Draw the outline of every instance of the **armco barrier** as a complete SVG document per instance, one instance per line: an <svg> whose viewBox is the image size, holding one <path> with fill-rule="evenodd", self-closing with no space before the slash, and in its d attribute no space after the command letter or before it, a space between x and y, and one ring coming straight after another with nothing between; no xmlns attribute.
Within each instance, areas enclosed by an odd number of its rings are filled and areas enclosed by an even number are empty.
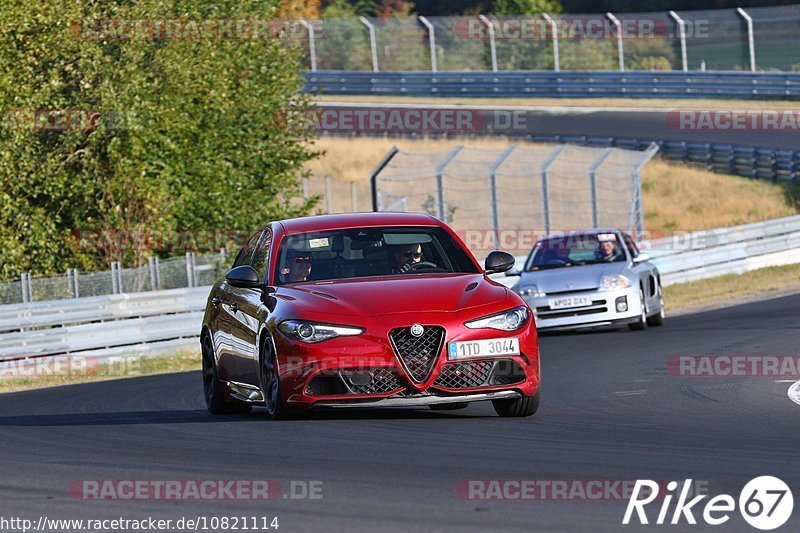
<svg viewBox="0 0 800 533"><path fill-rule="evenodd" d="M0 306L0 361L71 354L104 357L116 354L127 355L145 355L157 348L173 348L187 345L196 347L203 313L210 287L193 288ZM660 271L663 285L667 285L734 273L738 274L759 268L800 262L800 215L758 223L699 232L641 243L643 251L650 254ZM491 277L509 287L520 278L501 275ZM521 267L526 257L517 257L517 265Z"/></svg>
<svg viewBox="0 0 800 533"><path fill-rule="evenodd" d="M747 99L792 98L800 96L800 73L781 72L697 71L631 71L625 72L603 71L500 71L496 72L476 71L454 72L399 71L387 72L349 71L319 71L306 73L305 91L313 94L334 95L436 96L443 97L480 97L631 98L724 98Z"/></svg>

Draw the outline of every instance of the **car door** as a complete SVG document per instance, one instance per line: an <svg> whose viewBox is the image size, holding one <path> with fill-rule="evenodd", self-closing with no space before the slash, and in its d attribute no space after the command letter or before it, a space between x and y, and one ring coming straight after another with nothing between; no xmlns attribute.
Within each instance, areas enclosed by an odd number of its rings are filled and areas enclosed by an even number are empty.
<svg viewBox="0 0 800 533"><path fill-rule="evenodd" d="M641 254L638 247L628 233L622 233L623 239L632 259L631 269L636 275L636 279L639 281L644 293L647 308L650 313L659 306L658 294L657 279L654 265L648 261L639 261L638 259Z"/></svg>
<svg viewBox="0 0 800 533"><path fill-rule="evenodd" d="M243 330L242 317L239 307L242 303L242 289L234 287L223 280L216 293L216 300L212 300L212 305L216 308L218 329L215 342L219 360L219 369L220 379L227 381L238 381L242 373L241 362L242 354L247 352L246 347L242 345L247 337ZM231 268L251 264L255 249L264 231L259 231L251 237L240 251Z"/></svg>

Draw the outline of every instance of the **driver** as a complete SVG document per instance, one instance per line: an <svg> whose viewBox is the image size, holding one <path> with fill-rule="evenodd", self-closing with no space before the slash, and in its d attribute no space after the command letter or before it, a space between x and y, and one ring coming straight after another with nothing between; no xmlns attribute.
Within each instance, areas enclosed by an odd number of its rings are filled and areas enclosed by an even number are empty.
<svg viewBox="0 0 800 533"><path fill-rule="evenodd" d="M614 240L604 240L599 242L595 254L598 261L612 262L618 259L621 253Z"/></svg>
<svg viewBox="0 0 800 533"><path fill-rule="evenodd" d="M296 282L307 281L312 269L312 253L295 250L291 250L287 253L286 262L281 272L283 274L284 282Z"/></svg>
<svg viewBox="0 0 800 533"><path fill-rule="evenodd" d="M406 245L400 245L395 248L392 254L392 258L394 259L394 264L392 268L392 273L404 273L410 271L413 265L421 262L423 256L421 246L420 244L410 244Z"/></svg>

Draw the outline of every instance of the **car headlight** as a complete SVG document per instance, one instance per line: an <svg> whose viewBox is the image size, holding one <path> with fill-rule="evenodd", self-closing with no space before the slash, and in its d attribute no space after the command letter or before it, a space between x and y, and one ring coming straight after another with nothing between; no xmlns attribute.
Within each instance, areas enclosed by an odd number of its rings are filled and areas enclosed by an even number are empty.
<svg viewBox="0 0 800 533"><path fill-rule="evenodd" d="M487 328L505 331L514 331L519 329L524 326L527 321L529 314L526 306L521 306L516 308L496 314L470 321L465 322L465 326L471 329L480 329Z"/></svg>
<svg viewBox="0 0 800 533"><path fill-rule="evenodd" d="M350 336L359 335L365 331L363 328L352 327L315 323L296 320L287 320L279 324L278 329L291 338L308 343L315 343L341 336Z"/></svg>
<svg viewBox="0 0 800 533"><path fill-rule="evenodd" d="M544 296L544 293L540 293L536 285L525 285L525 286L518 288L516 292L522 296L533 297L537 297Z"/></svg>
<svg viewBox="0 0 800 533"><path fill-rule="evenodd" d="M626 288L631 286L630 280L623 275L608 275L601 278L600 290L613 290Z"/></svg>

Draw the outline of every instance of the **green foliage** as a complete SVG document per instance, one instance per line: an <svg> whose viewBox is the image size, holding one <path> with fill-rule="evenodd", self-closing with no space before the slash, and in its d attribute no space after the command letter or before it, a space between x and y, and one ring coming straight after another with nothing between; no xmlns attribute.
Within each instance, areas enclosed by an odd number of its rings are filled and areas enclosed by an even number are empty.
<svg viewBox="0 0 800 533"><path fill-rule="evenodd" d="M558 0L496 0L491 7L491 13L494 15L504 15L508 16L521 15L534 15L543 13L552 14L562 13L563 9Z"/></svg>
<svg viewBox="0 0 800 533"><path fill-rule="evenodd" d="M149 242L121 251L98 251L82 246L79 230L120 230L153 233L175 231L254 229L268 220L304 214L313 206L299 199L301 165L315 155L308 149L309 131L289 128L281 118L289 104L301 113L308 109L307 99L299 93L302 83L299 52L277 38L216 38L122 39L91 32L94 19L268 19L274 12L274 0L140 1L8 0L0 15L0 149L0 276L7 279L26 269L38 274L62 272L70 266L84 269L107 268L109 260L122 260L129 265L143 262L151 252ZM99 116L70 128L42 127L34 122L34 110L45 110L43 116L58 117L63 110L95 112Z"/></svg>

